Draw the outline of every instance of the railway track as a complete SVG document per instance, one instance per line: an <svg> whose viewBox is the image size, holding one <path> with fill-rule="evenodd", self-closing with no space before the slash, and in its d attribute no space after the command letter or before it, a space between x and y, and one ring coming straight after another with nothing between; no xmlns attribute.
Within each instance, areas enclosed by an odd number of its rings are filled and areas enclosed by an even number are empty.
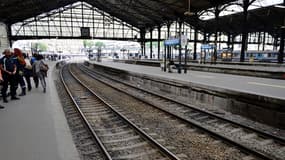
<svg viewBox="0 0 285 160"><path fill-rule="evenodd" d="M248 153L263 159L272 159L281 160L285 159L285 152L284 139L255 129L247 126L242 125L232 121L208 112L206 111L200 110L187 104L184 104L168 97L163 96L153 92L145 90L129 84L125 83L121 80L96 72L90 70L84 66L80 65L81 70L97 80L101 81L101 82L129 95L133 97L160 109L161 110L185 122L189 123L218 138L226 142L238 147L242 150Z"/></svg>
<svg viewBox="0 0 285 160"><path fill-rule="evenodd" d="M94 160L92 159L101 160L106 160L107 158L104 154L100 148L98 143L91 130L89 130L88 126L82 117L79 113L76 105L73 101L72 97L69 97L67 92L65 89L64 85L60 82L57 83L57 88L60 99L63 106L63 109L70 129L72 134L73 140L80 156L80 159L85 160Z"/></svg>
<svg viewBox="0 0 285 160"><path fill-rule="evenodd" d="M66 89L73 101L76 106L77 110L84 121L93 135L94 139L96 139L98 146L104 154L104 157L109 160L114 159L118 160L123 159L150 160L154 159L159 160L165 160L169 159L174 160L178 160L179 158L157 142L151 136L147 135L144 131L140 129L118 111L112 106L105 101L99 96L82 83L75 75L70 72L67 65L63 67L61 74L61 79Z"/></svg>

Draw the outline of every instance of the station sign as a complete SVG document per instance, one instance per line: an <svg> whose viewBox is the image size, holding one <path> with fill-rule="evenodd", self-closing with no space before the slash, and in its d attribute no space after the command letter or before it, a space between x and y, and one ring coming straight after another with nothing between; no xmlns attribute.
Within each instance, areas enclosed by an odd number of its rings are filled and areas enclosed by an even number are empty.
<svg viewBox="0 0 285 160"><path fill-rule="evenodd" d="M174 38L176 39L168 39L164 41L164 45L166 46L170 46L179 45L180 43L180 39L178 38Z"/></svg>
<svg viewBox="0 0 285 160"><path fill-rule="evenodd" d="M202 44L201 47L201 49L214 49L216 47L214 45L206 44Z"/></svg>

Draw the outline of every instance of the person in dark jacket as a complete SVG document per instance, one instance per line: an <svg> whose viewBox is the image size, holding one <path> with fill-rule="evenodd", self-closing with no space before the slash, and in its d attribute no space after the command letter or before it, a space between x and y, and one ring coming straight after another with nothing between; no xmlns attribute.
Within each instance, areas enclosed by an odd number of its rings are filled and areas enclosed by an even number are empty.
<svg viewBox="0 0 285 160"><path fill-rule="evenodd" d="M11 51L8 49L6 49L3 53L4 55L5 56L0 59L0 68L2 73L3 79L3 87L1 91L4 103L6 103L8 102L7 97L7 92L8 86L10 83L10 88L11 100L17 100L20 98L16 97L16 76L15 76L17 69L16 65L12 57Z"/></svg>
<svg viewBox="0 0 285 160"><path fill-rule="evenodd" d="M24 70L24 76L27 84L28 90L29 91L31 91L32 87L31 84L31 80L29 79L33 76L32 65L31 66L30 61L27 55L28 54L23 54L26 64Z"/></svg>

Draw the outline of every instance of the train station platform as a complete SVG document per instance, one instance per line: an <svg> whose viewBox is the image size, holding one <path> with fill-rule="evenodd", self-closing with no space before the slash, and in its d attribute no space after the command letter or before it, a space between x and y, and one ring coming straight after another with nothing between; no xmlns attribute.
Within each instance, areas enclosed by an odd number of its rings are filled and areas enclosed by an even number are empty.
<svg viewBox="0 0 285 160"><path fill-rule="evenodd" d="M198 61L192 62L186 64L188 70L200 71L218 73L222 73L238 75L251 76L265 78L281 79L285 80L285 66L284 64L264 63L255 63L243 62L245 63L237 62L218 62L215 64L211 64L210 62L206 62L206 64L200 64L196 62ZM159 67L161 62L160 61L148 60L115 60L113 61L120 62L130 64L134 64ZM178 64L178 61L174 63ZM184 62L182 62L183 66Z"/></svg>
<svg viewBox="0 0 285 160"><path fill-rule="evenodd" d="M161 71L161 69L156 67L140 65L127 64L123 63L119 63L108 61L104 61L96 64L112 67L133 72L163 77L165 78L172 79L180 80L210 86L215 86L215 87L238 91L246 93L250 93L263 96L282 99L285 100L285 81L281 80L265 78L261 78L248 76L244 76L225 74L218 73L204 72L188 70L186 75L183 69L181 75L176 72L170 73ZM92 63L97 63L93 61L89 61ZM285 68L281 69L285 70Z"/></svg>
<svg viewBox="0 0 285 160"><path fill-rule="evenodd" d="M0 159L3 160L79 160L79 156L73 142L71 134L57 93L54 81L57 76L54 67L56 62L47 62L50 67L47 80L47 91L45 94L40 84L38 88L35 88L32 82L33 89L19 100L11 101L8 98L9 103L0 102L5 108L0 110ZM19 88L17 92L21 92Z"/></svg>
<svg viewBox="0 0 285 160"><path fill-rule="evenodd" d="M187 74L184 74L182 69L182 74L164 72L158 67L120 63L109 61L98 62L88 61L89 65L92 64L94 68L100 71L119 78L125 81L144 88L148 90L154 90L163 94L168 94L175 97L179 101L183 101L201 107L208 107L209 110L223 110L235 114L244 116L257 121L282 128L284 128L285 112L285 81L278 79L262 78L250 76L244 76L228 74L194 71L188 70Z"/></svg>

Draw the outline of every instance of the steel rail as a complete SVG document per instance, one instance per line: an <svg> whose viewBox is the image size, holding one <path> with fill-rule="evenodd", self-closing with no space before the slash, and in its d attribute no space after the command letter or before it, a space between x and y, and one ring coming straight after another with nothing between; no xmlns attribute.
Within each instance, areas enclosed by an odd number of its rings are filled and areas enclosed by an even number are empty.
<svg viewBox="0 0 285 160"><path fill-rule="evenodd" d="M79 83L83 86L95 96L99 99L106 105L114 112L126 122L140 134L144 138L150 142L159 149L167 156L171 159L174 160L180 160L180 158L179 158L171 152L166 148L159 143L145 132L129 120L125 116L120 113L113 107L96 93L86 85L77 77L69 70L71 74L78 82Z"/></svg>
<svg viewBox="0 0 285 160"><path fill-rule="evenodd" d="M193 106L186 103L180 102L171 98L168 97L142 88L138 88L138 87L132 85L125 82L120 81L116 79L114 79L110 77L107 77L119 83L123 83L123 84L133 88L136 89L140 90L159 97L163 99L166 99L172 102L179 104L179 105L187 107L196 111L201 112L205 114L207 114L215 118L217 118L224 121L234 124L234 125L242 127L248 130L254 131L255 132L265 137L266 137L277 140L283 144L285 144L285 138L279 137L275 135L269 134L271 133L264 132L252 127L245 125L239 123L226 118L220 116L212 113L208 111L204 110L198 108ZM84 65L80 65L89 70L90 70L89 68ZM96 72L96 73L102 75L100 76L106 77L105 75Z"/></svg>
<svg viewBox="0 0 285 160"><path fill-rule="evenodd" d="M101 141L94 130L92 128L90 124L84 115L77 103L73 96L64 80L63 75L63 71L64 67L67 67L67 65L65 65L65 66L64 65L60 71L61 82L63 83L64 87L67 92L69 96L72 100L73 102L76 107L76 109L80 115L80 116L86 125L88 129L92 134L93 138L96 140L99 145L99 146L108 160L112 160L111 156L110 155Z"/></svg>
<svg viewBox="0 0 285 160"><path fill-rule="evenodd" d="M178 119L187 123L189 123L202 130L217 138L221 139L224 141L229 143L230 144L238 147L245 152L248 153L252 154L260 158L268 160L272 160L274 158L269 155L263 153L252 149L246 146L228 138L228 137L222 135L217 133L210 130L205 127L201 126L199 123L189 120L183 118L170 112L160 108L156 106L145 100L139 98L115 87L99 79L90 73L87 73L88 71L87 72L82 70L84 72L95 79L111 87L120 92L122 92L134 98L158 109L164 112L173 116ZM132 86L128 84L126 84L126 85L136 89L138 89L148 93L153 94L152 92L142 90L141 88L137 88ZM111 78L114 81L125 84L125 83L115 79ZM213 116L215 117L223 120L223 118L215 115ZM226 119L227 122L232 123L232 121ZM100 76L107 77L99 73L95 73L98 74L102 75ZM202 111L206 114L208 114L208 112ZM160 97L163 97L164 99L164 96L157 95ZM165 99L169 99L170 101L174 101L168 98L167 98ZM183 103L179 103L179 104L184 105ZM199 111L199 109L195 109L195 110ZM236 124L236 123L237 122L233 123ZM238 125L241 126L243 125Z"/></svg>

